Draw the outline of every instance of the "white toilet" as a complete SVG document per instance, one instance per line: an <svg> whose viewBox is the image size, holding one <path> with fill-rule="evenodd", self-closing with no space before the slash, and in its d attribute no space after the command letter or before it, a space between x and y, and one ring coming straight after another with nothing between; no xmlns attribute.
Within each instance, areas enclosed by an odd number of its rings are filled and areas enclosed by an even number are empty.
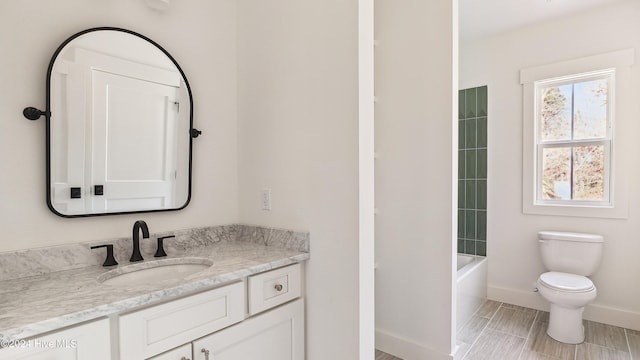
<svg viewBox="0 0 640 360"><path fill-rule="evenodd" d="M604 239L600 235L565 232L543 231L538 233L540 251L544 265L549 272L542 273L537 281L537 287L540 294L550 302L550 319L547 334L556 340L565 343L576 344L584 342L584 330L582 320L583 311L585 306L596 298L596 288L591 280L586 277L594 273L600 264Z"/></svg>

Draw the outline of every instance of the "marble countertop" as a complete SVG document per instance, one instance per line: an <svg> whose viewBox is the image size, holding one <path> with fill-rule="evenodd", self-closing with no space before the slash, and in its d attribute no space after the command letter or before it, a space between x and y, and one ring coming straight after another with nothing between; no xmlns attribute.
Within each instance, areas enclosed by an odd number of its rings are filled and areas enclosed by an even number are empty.
<svg viewBox="0 0 640 360"><path fill-rule="evenodd" d="M134 286L101 284L97 278L109 271L131 265L127 260L120 261L120 265L113 267L91 266L21 278L0 281L0 340L23 339L60 328L154 304L212 288L218 285L242 279L250 275L309 259L309 252L249 242L238 241L199 246L171 253L165 259L189 257L203 258L213 262L209 268L180 280L167 280L160 282ZM144 261L148 263L158 259L148 256Z"/></svg>

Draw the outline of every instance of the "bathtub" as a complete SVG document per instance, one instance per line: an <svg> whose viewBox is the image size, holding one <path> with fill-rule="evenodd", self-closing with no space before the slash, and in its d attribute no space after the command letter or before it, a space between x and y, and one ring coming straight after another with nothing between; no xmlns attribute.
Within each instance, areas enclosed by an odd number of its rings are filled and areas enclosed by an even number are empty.
<svg viewBox="0 0 640 360"><path fill-rule="evenodd" d="M482 304L486 301L487 295L487 257L459 254L457 254L457 280L456 333L470 320L472 316Z"/></svg>

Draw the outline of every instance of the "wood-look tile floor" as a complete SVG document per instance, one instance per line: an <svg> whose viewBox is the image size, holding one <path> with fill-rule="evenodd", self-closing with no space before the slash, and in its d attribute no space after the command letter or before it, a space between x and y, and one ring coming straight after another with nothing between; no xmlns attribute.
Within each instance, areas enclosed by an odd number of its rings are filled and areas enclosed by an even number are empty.
<svg viewBox="0 0 640 360"><path fill-rule="evenodd" d="M489 300L477 311L471 319L457 334L458 349L454 360L622 360L640 360L640 331L632 330L585 320L585 342L577 345L564 344L554 340L546 334L550 313ZM375 360L402 360L377 350Z"/></svg>
<svg viewBox="0 0 640 360"><path fill-rule="evenodd" d="M456 360L559 360L640 360L640 332L586 320L584 321L585 335L585 343L574 345L561 343L553 339L546 334L550 313L489 300L476 312L472 318L458 333L457 338L459 349L455 357Z"/></svg>

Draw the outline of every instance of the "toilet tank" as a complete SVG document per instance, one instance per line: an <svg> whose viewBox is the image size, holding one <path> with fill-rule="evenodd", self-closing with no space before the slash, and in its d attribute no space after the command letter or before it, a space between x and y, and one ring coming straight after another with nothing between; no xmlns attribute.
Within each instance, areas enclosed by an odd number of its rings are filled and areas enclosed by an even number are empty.
<svg viewBox="0 0 640 360"><path fill-rule="evenodd" d="M540 231L538 235L540 251L543 263L547 270L563 272L586 276L592 275L597 269L600 263L604 239L601 235L568 232L550 231Z"/></svg>

